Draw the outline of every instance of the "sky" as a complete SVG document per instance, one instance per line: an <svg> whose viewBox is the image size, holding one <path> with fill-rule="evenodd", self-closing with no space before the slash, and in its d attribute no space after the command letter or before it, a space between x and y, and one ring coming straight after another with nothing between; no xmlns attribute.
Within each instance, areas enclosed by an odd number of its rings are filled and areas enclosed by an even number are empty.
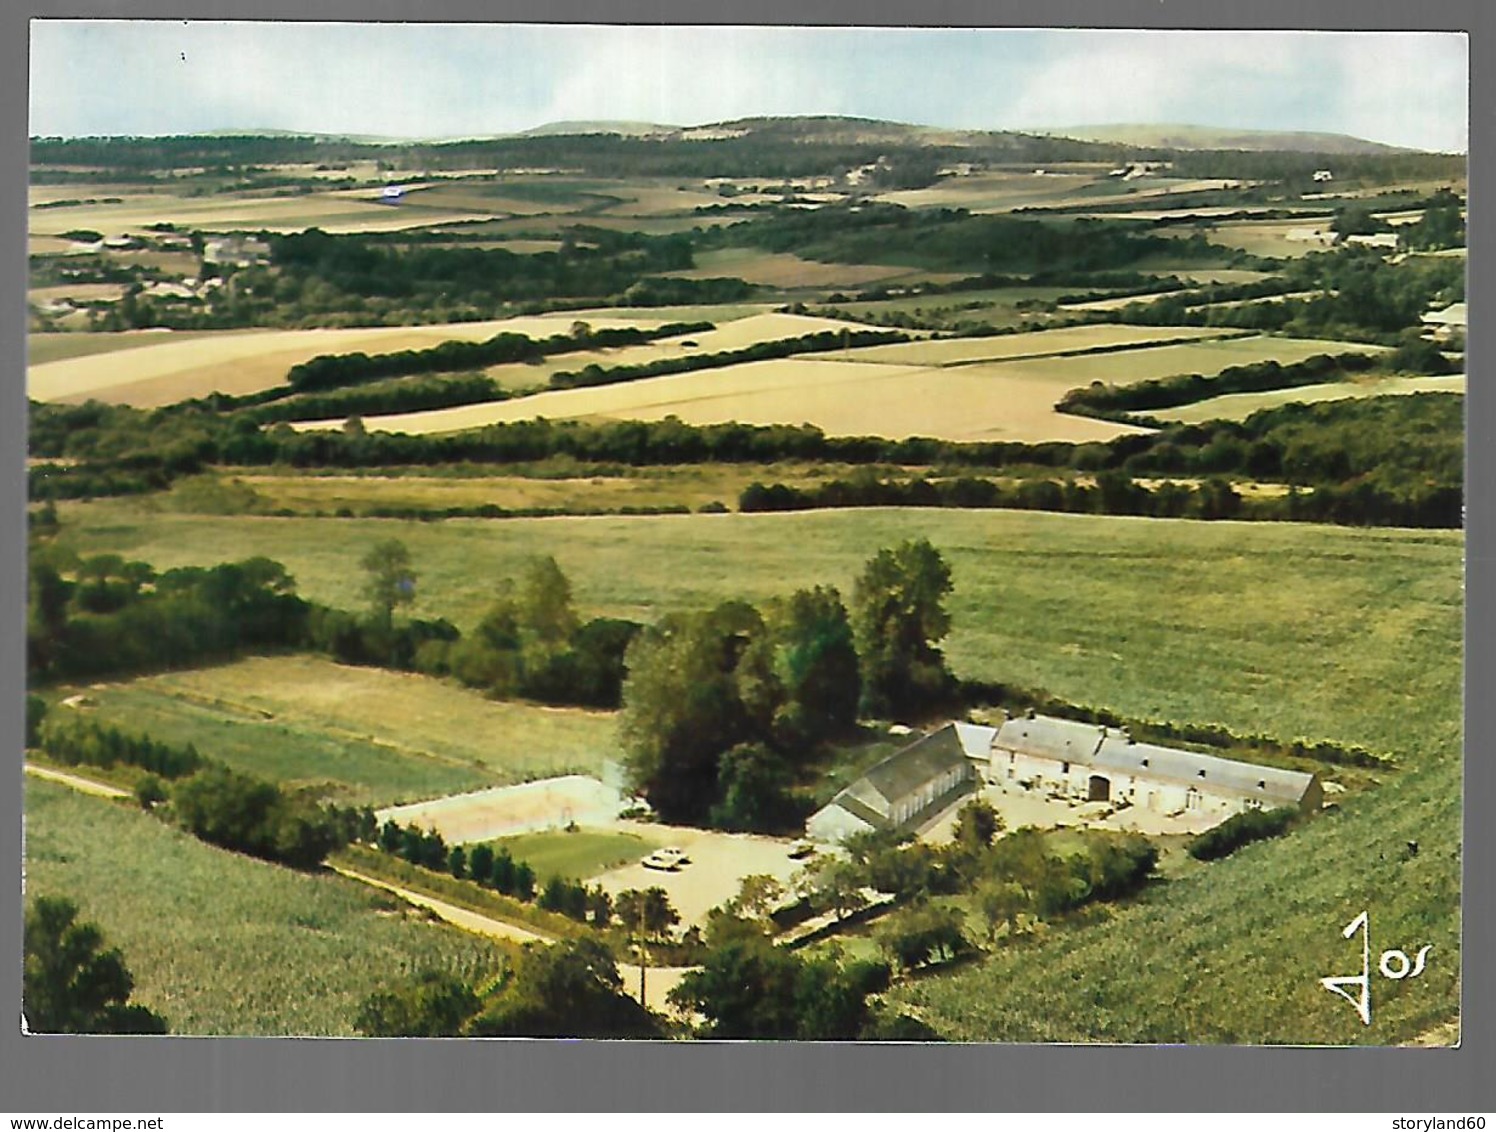
<svg viewBox="0 0 1496 1132"><path fill-rule="evenodd" d="M1193 124L1230 128L1334 132L1412 148L1464 153L1468 144L1468 44L1455 33L1036 30L557 25L34 20L31 26L30 134L35 135L163 135L239 128L420 138L488 137L559 121L624 120L691 126L749 116L833 114L968 129L1031 130L1116 123Z"/></svg>

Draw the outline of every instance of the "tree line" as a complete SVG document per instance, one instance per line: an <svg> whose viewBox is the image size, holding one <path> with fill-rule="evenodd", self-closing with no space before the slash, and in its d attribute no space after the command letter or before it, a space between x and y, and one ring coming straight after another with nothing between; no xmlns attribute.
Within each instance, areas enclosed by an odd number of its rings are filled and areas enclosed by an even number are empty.
<svg viewBox="0 0 1496 1132"><path fill-rule="evenodd" d="M430 348L369 355L361 352L317 356L290 368L286 380L292 394L339 388L383 378L476 369L497 365L536 362L550 356L584 350L616 348L714 329L712 322L696 321L671 323L652 330L629 327L591 329L585 322L574 323L570 332L539 339L520 333L502 332L482 342L449 341Z"/></svg>
<svg viewBox="0 0 1496 1132"><path fill-rule="evenodd" d="M910 341L910 336L900 332L848 328L844 330L824 330L792 338L761 342L743 348L709 354L663 358L644 363L607 366L591 364L578 371L560 371L552 374L548 383L555 389L586 387L630 381L649 377L723 367L749 362L781 358L803 354Z"/></svg>

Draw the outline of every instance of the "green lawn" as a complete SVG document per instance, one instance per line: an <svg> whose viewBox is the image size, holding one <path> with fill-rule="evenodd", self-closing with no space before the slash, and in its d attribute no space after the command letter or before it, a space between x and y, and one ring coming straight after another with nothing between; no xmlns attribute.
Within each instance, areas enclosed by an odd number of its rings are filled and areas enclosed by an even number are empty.
<svg viewBox="0 0 1496 1132"><path fill-rule="evenodd" d="M528 862L542 882L553 875L572 880L585 880L608 870L636 860L663 844L663 840L647 840L638 834L586 830L571 832L540 832L497 839L489 844L497 851L506 847L515 860Z"/></svg>
<svg viewBox="0 0 1496 1132"><path fill-rule="evenodd" d="M98 923L111 946L119 947L135 979L134 999L166 1017L172 1034L351 1035L359 1002L392 979L427 968L448 970L477 982L497 969L501 953L485 939L425 919L396 900L331 874L309 875L211 847L130 806L79 795L64 787L28 778L26 785L26 895L65 896L79 905L81 919Z"/></svg>

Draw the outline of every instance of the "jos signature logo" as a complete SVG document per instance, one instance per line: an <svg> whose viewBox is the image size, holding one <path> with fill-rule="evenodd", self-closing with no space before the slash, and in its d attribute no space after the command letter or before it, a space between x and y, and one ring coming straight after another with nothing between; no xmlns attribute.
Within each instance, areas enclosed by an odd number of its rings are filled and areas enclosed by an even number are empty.
<svg viewBox="0 0 1496 1132"><path fill-rule="evenodd" d="M1350 1002L1365 1025L1371 1025L1371 954L1369 914L1364 910L1342 930L1343 937L1350 940L1358 931L1362 933L1362 970L1359 975L1327 977L1320 980L1322 986ZM1381 953L1377 968L1382 977L1396 981L1420 976L1424 971L1427 957L1433 945L1423 945L1411 961L1406 952L1399 949L1389 949ZM1359 993L1353 994L1351 988L1358 988Z"/></svg>

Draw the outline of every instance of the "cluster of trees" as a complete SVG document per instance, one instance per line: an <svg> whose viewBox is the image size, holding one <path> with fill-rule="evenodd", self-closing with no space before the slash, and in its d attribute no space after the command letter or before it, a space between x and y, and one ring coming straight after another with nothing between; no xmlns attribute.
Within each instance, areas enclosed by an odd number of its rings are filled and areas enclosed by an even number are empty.
<svg viewBox="0 0 1496 1132"><path fill-rule="evenodd" d="M1283 835L1297 823L1301 816L1297 808L1283 807L1269 810L1246 810L1232 816L1222 823L1193 838L1186 848L1190 855L1198 860L1213 860L1223 858L1246 844Z"/></svg>
<svg viewBox="0 0 1496 1132"><path fill-rule="evenodd" d="M119 948L107 948L104 934L96 924L79 921L77 904L63 897L38 896L27 906L24 922L22 1013L26 1030L32 1033L165 1034L167 1022L145 1006L129 1002L135 983Z"/></svg>
<svg viewBox="0 0 1496 1132"><path fill-rule="evenodd" d="M637 623L617 618L595 618L583 622L575 610L570 583L554 559L548 556L529 559L515 578L501 581L497 598L470 632L455 640L434 640L417 651L415 668L430 674L448 674L497 698L519 696L547 703L616 708L620 700L626 651L641 628Z"/></svg>
<svg viewBox="0 0 1496 1132"><path fill-rule="evenodd" d="M909 341L909 335L896 331L849 330L826 330L793 338L762 342L739 349L703 355L688 355L631 365L603 366L592 364L576 372L562 371L552 374L548 383L555 388L583 387L623 382L656 376L729 366L749 362L787 357L792 355Z"/></svg>
<svg viewBox="0 0 1496 1132"><path fill-rule="evenodd" d="M248 418L260 424L279 422L413 412L507 399L511 394L493 379L480 372L446 377L399 379L367 386L319 394L307 394L280 400L244 411Z"/></svg>
<svg viewBox="0 0 1496 1132"><path fill-rule="evenodd" d="M1211 519L1246 518L1286 518L1288 504L1270 500L1245 500L1227 480L1214 476L1194 486L1167 481L1152 488L1138 483L1125 471L1097 472L1094 486L1074 480L1027 477L1010 486L997 480L975 477L935 480L918 477L905 481L879 479L875 476L831 481L806 490L785 485L752 485L740 495L741 511L780 511L846 507L924 507L1003 508L1087 514L1114 514ZM1307 513L1290 517L1307 520Z"/></svg>
<svg viewBox="0 0 1496 1132"><path fill-rule="evenodd" d="M890 894L903 908L885 922L880 941L894 963L906 968L958 957L970 949L959 920L931 902L933 896L970 895L986 922L989 944L1005 931L1012 936L1032 931L1038 922L1062 915L1093 901L1111 901L1136 893L1151 879L1158 861L1158 849L1143 835L1088 830L1078 834L1080 847L1057 853L1047 833L1028 826L999 838L1003 819L986 803L976 799L961 809L953 842L940 847L881 830L854 835L846 841L847 857L829 857L815 865L807 879L813 905L843 918L863 907L868 890Z"/></svg>
<svg viewBox="0 0 1496 1132"><path fill-rule="evenodd" d="M537 879L534 869L527 862L515 860L505 847L496 855L490 845L480 844L469 851L460 846L448 847L440 833L432 829L424 829L414 824L403 826L389 819L380 829L377 844L382 851L402 858L410 864L440 872L448 872L457 879L465 879L527 903L535 900Z"/></svg>
<svg viewBox="0 0 1496 1132"><path fill-rule="evenodd" d="M673 323L650 331L632 327L593 329L584 322L575 322L568 333L541 339L506 331L480 342L453 340L425 349L400 351L371 355L360 352L317 356L291 367L287 374L288 392L297 394L361 384L385 378L480 369L501 364L532 363L557 354L641 344L662 338L713 330L712 322Z"/></svg>
<svg viewBox="0 0 1496 1132"><path fill-rule="evenodd" d="M640 633L627 652L621 729L632 786L667 820L764 831L792 830L803 816L806 803L794 792L806 758L827 740L851 729L860 712L899 715L926 712L951 691L952 683L937 645L950 627L943 603L951 587L949 571L935 547L920 539L876 554L856 581L850 613L833 587L815 587L766 604L762 611L736 600L707 611L671 615Z"/></svg>
<svg viewBox="0 0 1496 1132"><path fill-rule="evenodd" d="M1464 261L1431 257L1390 264L1379 249L1348 245L1332 252L1307 255L1282 266L1280 276L1287 291L1313 291L1313 296L1204 306L1192 295L1169 295L1145 304L1131 304L1119 310L1098 313L1098 320L1147 325L1217 326L1279 332L1305 338L1331 338L1399 345L1405 332L1422 330L1421 316L1429 307L1464 299Z"/></svg>
<svg viewBox="0 0 1496 1132"><path fill-rule="evenodd" d="M28 673L36 680L146 671L228 656L243 648L267 648L299 644L305 636L309 605L294 594L294 583L280 564L261 557L207 568L186 566L157 574L146 564L107 554L81 559L51 547L33 552L28 579L27 630Z"/></svg>
<svg viewBox="0 0 1496 1132"><path fill-rule="evenodd" d="M708 925L708 952L701 966L688 972L667 997L674 1007L706 1019L699 1032L704 1038L730 1040L852 1041L898 1036L871 998L888 987L891 975L886 964L868 960L840 963L830 956L809 956L775 945L760 921L715 915ZM926 1029L920 1038L933 1037Z"/></svg>
<svg viewBox="0 0 1496 1132"><path fill-rule="evenodd" d="M211 844L306 870L319 865L329 852L345 842L343 823L324 807L307 798L286 793L275 784L211 762L197 772L175 783L170 790L170 811L191 834Z"/></svg>
<svg viewBox="0 0 1496 1132"><path fill-rule="evenodd" d="M697 237L697 246L750 246L776 252L792 252L807 259L845 263L895 263L933 270L981 273L1064 272L1105 272L1126 269L1151 256L1218 259L1232 252L1209 244L1202 234L1180 239L1153 234L1143 227L1108 221L1063 219L1057 222L990 215L973 215L962 209L909 209L893 204L862 202L856 205L828 206L812 210L789 210L720 227Z"/></svg>
<svg viewBox="0 0 1496 1132"><path fill-rule="evenodd" d="M1197 373L1116 385L1095 380L1089 386L1068 390L1054 408L1059 412L1125 421L1132 414L1193 403L1228 394L1266 391L1341 381L1379 369L1379 359L1363 353L1345 353L1335 356L1321 354L1286 366L1274 360L1229 367L1210 377ZM1410 349L1407 360L1417 357L1439 368L1424 372L1445 373L1450 363L1428 343L1430 354L1415 355ZM1384 368L1396 372L1403 358Z"/></svg>
<svg viewBox="0 0 1496 1132"><path fill-rule="evenodd" d="M1464 246L1466 242L1466 230L1464 214L1465 202L1450 190L1442 189L1426 202L1423 214L1419 219L1398 229L1400 247L1413 251L1434 251Z"/></svg>
<svg viewBox="0 0 1496 1132"><path fill-rule="evenodd" d="M271 263L236 270L229 284L211 294L207 310L184 317L218 325L362 325L463 321L501 316L519 306L562 304L579 300L594 304L663 305L668 303L736 301L754 290L740 280L659 279L655 274L691 268L693 261L691 236L677 234L658 236L577 225L557 250L524 255L499 248L442 246L369 234L334 236L315 228L289 235L265 234L271 246ZM175 325L182 319L162 313L161 320Z"/></svg>
<svg viewBox="0 0 1496 1132"><path fill-rule="evenodd" d="M603 943L589 937L546 945L529 944L483 995L457 977L430 970L398 981L362 1002L353 1024L361 1035L377 1037L425 1037L470 1036L604 1038L656 1038L665 1036L665 1028L659 1019L627 995L613 955Z"/></svg>
<svg viewBox="0 0 1496 1132"><path fill-rule="evenodd" d="M72 718L53 717L40 728L36 743L52 758L66 765L87 765L108 768L121 764L136 767L163 778L173 779L192 774L203 767L205 761L193 744L177 746L154 740L144 734L131 734L114 727L78 717Z"/></svg>

